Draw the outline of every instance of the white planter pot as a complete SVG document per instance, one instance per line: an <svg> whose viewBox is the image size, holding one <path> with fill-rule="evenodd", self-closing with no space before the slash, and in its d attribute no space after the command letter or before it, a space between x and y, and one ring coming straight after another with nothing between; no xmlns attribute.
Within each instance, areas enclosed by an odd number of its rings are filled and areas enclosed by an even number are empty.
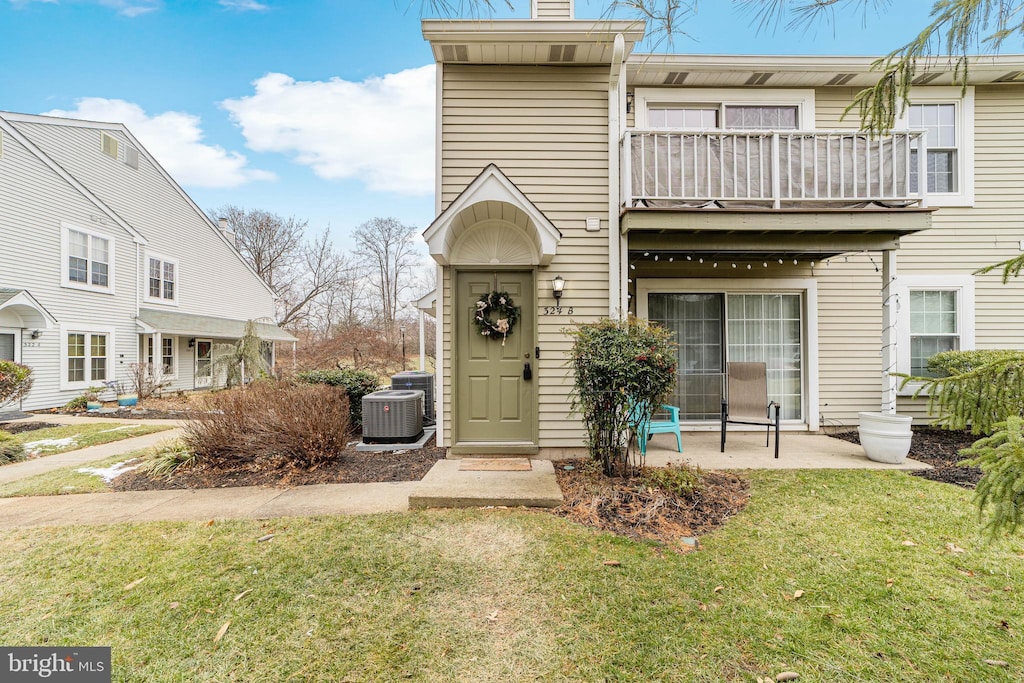
<svg viewBox="0 0 1024 683"><path fill-rule="evenodd" d="M868 458L872 461L891 464L900 464L904 462L910 449L912 437L911 425L912 417L892 414L861 412L859 416L859 429L860 441Z"/></svg>

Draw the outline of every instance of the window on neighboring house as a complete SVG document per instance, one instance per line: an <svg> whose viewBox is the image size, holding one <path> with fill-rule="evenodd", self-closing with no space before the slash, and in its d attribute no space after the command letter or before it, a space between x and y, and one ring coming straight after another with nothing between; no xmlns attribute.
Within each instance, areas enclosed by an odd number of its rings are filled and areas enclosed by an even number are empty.
<svg viewBox="0 0 1024 683"><path fill-rule="evenodd" d="M161 337L159 365L162 369L163 376L174 376L175 372L175 337ZM154 357L154 338L151 336L147 338L147 361L153 368L157 367L157 362Z"/></svg>
<svg viewBox="0 0 1024 683"><path fill-rule="evenodd" d="M929 358L940 352L974 349L974 281L971 275L937 274L901 276L896 280L894 288L897 311L897 371L915 376L930 377L927 362ZM912 393L915 387L909 386L900 393Z"/></svg>
<svg viewBox="0 0 1024 683"><path fill-rule="evenodd" d="M64 262L65 266L63 284L71 287L102 290L112 290L113 286L112 277L113 243L111 239L82 229L63 226L63 246L65 254Z"/></svg>
<svg viewBox="0 0 1024 683"><path fill-rule="evenodd" d="M67 331L64 336L65 346L64 360L65 366L63 388L82 388L96 385L111 379L111 355L110 332Z"/></svg>
<svg viewBox="0 0 1024 683"><path fill-rule="evenodd" d="M958 144L956 103L929 103L927 104L912 104L909 108L908 121L910 129L922 129L927 131L926 143L928 148L925 163L925 172L927 179L927 191L937 193L958 193ZM917 192L919 184L917 165L918 151L916 141L911 152L911 192Z"/></svg>
<svg viewBox="0 0 1024 683"><path fill-rule="evenodd" d="M177 292L177 265L176 261L156 256L148 256L148 278L147 299L167 303L176 302Z"/></svg>

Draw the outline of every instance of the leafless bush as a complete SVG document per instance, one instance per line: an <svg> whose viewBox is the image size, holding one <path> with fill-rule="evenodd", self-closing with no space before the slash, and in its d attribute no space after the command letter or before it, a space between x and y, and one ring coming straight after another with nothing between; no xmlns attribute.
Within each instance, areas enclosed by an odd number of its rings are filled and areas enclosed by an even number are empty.
<svg viewBox="0 0 1024 683"><path fill-rule="evenodd" d="M203 461L214 467L229 468L264 463L271 465L289 464L298 467L311 468L336 459L346 446L350 433L348 399L340 388L323 385L305 385L274 381L258 381L246 387L212 394L208 406L210 411L198 419L187 422L184 427L184 441Z"/></svg>
<svg viewBox="0 0 1024 683"><path fill-rule="evenodd" d="M129 380L140 401L155 395L171 384L170 380L156 377L155 366L151 363L129 363L130 373ZM117 393L126 393L117 387Z"/></svg>

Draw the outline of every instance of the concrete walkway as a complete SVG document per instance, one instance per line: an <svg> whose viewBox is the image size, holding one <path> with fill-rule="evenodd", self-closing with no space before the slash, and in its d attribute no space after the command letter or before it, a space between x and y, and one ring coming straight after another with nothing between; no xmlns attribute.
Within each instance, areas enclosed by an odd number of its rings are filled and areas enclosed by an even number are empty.
<svg viewBox="0 0 1024 683"><path fill-rule="evenodd" d="M408 497L416 482L312 485L288 489L250 487L81 494L0 499L0 529L48 526L110 524L134 522L174 521L206 521L214 519L261 519L281 517L399 512L408 510Z"/></svg>
<svg viewBox="0 0 1024 683"><path fill-rule="evenodd" d="M0 499L0 530L25 527L163 521L207 521L213 519L263 519L276 517L404 512L412 507L502 505L559 505L561 498L551 461L532 460L521 472L512 462L507 470L485 463L470 467L465 460L441 460L421 482L310 485L287 489L261 487L125 492ZM868 460L859 446L821 435L783 432L781 454L777 461L765 446L763 432L730 432L726 453L720 454L718 432L687 432L683 434L684 453L675 452L672 435L656 435L649 446L647 465L659 466L682 460L706 469L829 468L858 469L925 469L930 466L910 460L902 465L885 465ZM176 429L0 467L0 484L71 465L80 465L143 448L181 434ZM103 418L55 415L40 415L31 420L63 423L110 422ZM165 425L170 421L146 421Z"/></svg>

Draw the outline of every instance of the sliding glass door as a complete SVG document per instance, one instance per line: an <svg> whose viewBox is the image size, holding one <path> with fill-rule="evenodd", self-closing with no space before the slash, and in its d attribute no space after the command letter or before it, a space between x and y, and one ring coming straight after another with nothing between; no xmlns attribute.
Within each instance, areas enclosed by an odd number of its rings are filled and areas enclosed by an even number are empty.
<svg viewBox="0 0 1024 683"><path fill-rule="evenodd" d="M726 361L766 362L769 398L781 404L781 417L786 420L803 420L803 341L802 299L799 293L725 293L701 292L697 293L649 293L647 316L649 320L660 323L675 333L678 349L679 374L673 404L679 406L681 420L704 421L717 419L720 414Z"/></svg>

